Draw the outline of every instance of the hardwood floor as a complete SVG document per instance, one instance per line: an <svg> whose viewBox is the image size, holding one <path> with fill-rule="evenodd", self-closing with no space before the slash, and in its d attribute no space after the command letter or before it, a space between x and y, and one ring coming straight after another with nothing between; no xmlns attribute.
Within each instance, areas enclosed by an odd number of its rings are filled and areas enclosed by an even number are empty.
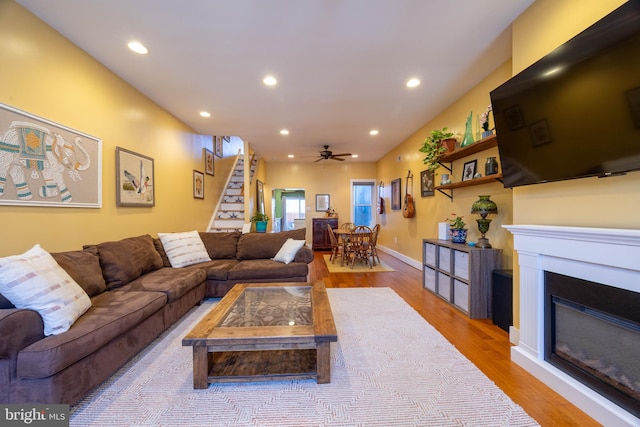
<svg viewBox="0 0 640 427"><path fill-rule="evenodd" d="M422 287L422 272L395 258L380 251L381 260L397 271L381 273L329 273L322 256L329 252L315 252L315 259L310 265L309 280L324 280L326 288L371 287L389 287L393 289L427 321L432 325L493 381L515 402L519 405L542 426L578 426L582 427L599 426L597 422L510 360L510 345L507 332L494 325L491 320L471 320L462 313Z"/></svg>

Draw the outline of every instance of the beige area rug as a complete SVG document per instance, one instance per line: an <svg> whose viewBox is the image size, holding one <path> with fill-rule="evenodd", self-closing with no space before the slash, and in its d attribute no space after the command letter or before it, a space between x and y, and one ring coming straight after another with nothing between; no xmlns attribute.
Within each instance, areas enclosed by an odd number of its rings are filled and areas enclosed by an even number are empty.
<svg viewBox="0 0 640 427"><path fill-rule="evenodd" d="M338 333L338 342L331 344L331 383L319 385L313 380L294 380L233 384L214 384L203 390L192 389L192 349L181 345L182 338L211 308L218 300L209 300L191 311L112 377L71 409L70 426L276 426L284 427L317 426L534 426L539 425L390 288L329 288L328 292Z"/></svg>
<svg viewBox="0 0 640 427"><path fill-rule="evenodd" d="M330 255L323 255L324 260L330 273L356 273L379 272L391 272L395 271L395 270L383 263L376 263L376 265L371 268L367 265L360 261L357 261L354 265L352 269L350 265L341 266L339 258L335 260L335 264L330 261Z"/></svg>

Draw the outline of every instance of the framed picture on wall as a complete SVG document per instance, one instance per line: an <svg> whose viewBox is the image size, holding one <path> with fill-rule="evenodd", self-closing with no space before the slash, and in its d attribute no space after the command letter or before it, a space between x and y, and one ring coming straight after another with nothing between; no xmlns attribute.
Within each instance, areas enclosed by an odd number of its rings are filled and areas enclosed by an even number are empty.
<svg viewBox="0 0 640 427"><path fill-rule="evenodd" d="M421 190L421 197L434 196L434 171L429 170L425 170L420 173L421 178L420 182Z"/></svg>
<svg viewBox="0 0 640 427"><path fill-rule="evenodd" d="M223 156L223 136L215 136L214 139L214 145L215 155L220 158L224 157Z"/></svg>
<svg viewBox="0 0 640 427"><path fill-rule="evenodd" d="M401 210L401 177L392 181L391 182L391 210Z"/></svg>
<svg viewBox="0 0 640 427"><path fill-rule="evenodd" d="M471 180L473 179L476 172L477 160L471 160L473 161L466 162L464 165L462 179L460 180L465 181Z"/></svg>
<svg viewBox="0 0 640 427"><path fill-rule="evenodd" d="M209 175L214 176L214 155L212 151L208 149L204 148L205 169L205 173Z"/></svg>
<svg viewBox="0 0 640 427"><path fill-rule="evenodd" d="M100 208L102 204L102 148L100 139L7 105L0 103L0 186L0 205Z"/></svg>
<svg viewBox="0 0 640 427"><path fill-rule="evenodd" d="M140 206L153 207L155 202L154 162L153 158L116 146L116 206L125 207Z"/></svg>
<svg viewBox="0 0 640 427"><path fill-rule="evenodd" d="M264 214L265 212L264 197L264 184L261 180L256 180L256 211L257 211Z"/></svg>
<svg viewBox="0 0 640 427"><path fill-rule="evenodd" d="M193 170L193 197L199 199L204 199L204 175L201 171Z"/></svg>
<svg viewBox="0 0 640 427"><path fill-rule="evenodd" d="M330 195L328 194L316 194L316 202L315 211L318 212L323 212L327 211L330 207Z"/></svg>

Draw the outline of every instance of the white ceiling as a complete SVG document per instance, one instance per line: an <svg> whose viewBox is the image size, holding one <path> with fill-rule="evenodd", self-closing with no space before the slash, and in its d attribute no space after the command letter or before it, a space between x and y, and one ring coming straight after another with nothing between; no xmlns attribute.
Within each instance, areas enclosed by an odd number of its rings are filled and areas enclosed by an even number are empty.
<svg viewBox="0 0 640 427"><path fill-rule="evenodd" d="M348 161L377 161L511 56L510 23L535 0L120 0L16 0L22 5L151 99L202 135L237 135L250 143L256 152L268 161L275 159L287 161L287 154L315 157L326 143L334 153L355 152L360 158ZM131 53L125 45L135 38L151 49L146 57ZM269 73L279 79L276 87L266 87L261 80ZM418 77L423 84L410 90L404 84L411 77ZM204 109L213 115L205 120L198 113ZM283 127L290 130L288 137L278 134ZM378 136L369 136L370 129L379 129Z"/></svg>

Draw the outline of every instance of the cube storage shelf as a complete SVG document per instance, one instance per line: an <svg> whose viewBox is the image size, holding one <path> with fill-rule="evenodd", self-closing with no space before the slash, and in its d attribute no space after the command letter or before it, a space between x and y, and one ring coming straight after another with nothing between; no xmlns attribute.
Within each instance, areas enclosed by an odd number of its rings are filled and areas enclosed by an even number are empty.
<svg viewBox="0 0 640 427"><path fill-rule="evenodd" d="M502 262L502 249L482 249L468 246L464 244L456 244L446 240L430 239L423 239L423 284L424 288L437 295L464 312L471 318L492 318L492 301L491 294L492 272L501 268Z"/></svg>

